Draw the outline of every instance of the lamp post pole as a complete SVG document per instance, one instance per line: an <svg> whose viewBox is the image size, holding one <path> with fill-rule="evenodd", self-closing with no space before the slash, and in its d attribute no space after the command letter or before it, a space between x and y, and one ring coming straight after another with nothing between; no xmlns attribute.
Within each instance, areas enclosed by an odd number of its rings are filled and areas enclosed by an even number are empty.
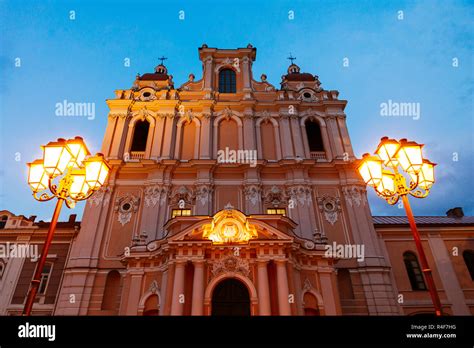
<svg viewBox="0 0 474 348"><path fill-rule="evenodd" d="M376 157L366 153L359 163L358 170L365 183L374 188L377 195L386 200L389 205L395 205L401 197L421 262L422 271L437 316L442 316L442 307L433 278L431 270L428 264L408 198L408 194L418 198L424 198L428 196L430 189L435 182L434 173L435 164L423 157L422 150L423 145L406 139L395 140L383 136L375 152ZM405 176L397 170L399 166L403 169ZM408 186L406 178L408 174L411 179Z"/></svg>
<svg viewBox="0 0 474 348"><path fill-rule="evenodd" d="M24 308L23 313L24 316L30 316L31 312L38 289L41 281L41 277L47 257L48 253L53 237L55 230L62 206L64 199L59 197L57 201L51 222L48 231L47 235L41 254L34 276L31 283Z"/></svg>
<svg viewBox="0 0 474 348"><path fill-rule="evenodd" d="M432 273L427 261L426 256L423 249L420 237L413 214L411 208L408 198L406 194L401 196L402 200L405 210L411 229L415 242L417 250L419 255L423 273L425 277L432 302L434 306L436 315L441 317L442 313L441 304L435 284L433 278Z"/></svg>

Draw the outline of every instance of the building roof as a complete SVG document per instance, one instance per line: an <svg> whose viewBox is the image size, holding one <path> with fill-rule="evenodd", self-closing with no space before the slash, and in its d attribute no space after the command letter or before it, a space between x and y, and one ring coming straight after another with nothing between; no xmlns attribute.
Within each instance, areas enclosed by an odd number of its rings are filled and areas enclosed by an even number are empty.
<svg viewBox="0 0 474 348"><path fill-rule="evenodd" d="M416 216L415 219L416 223L420 225L474 225L474 216L453 217L443 216ZM403 216L373 216L374 225L408 225L408 221L407 217Z"/></svg>
<svg viewBox="0 0 474 348"><path fill-rule="evenodd" d="M291 81L315 81L315 77L312 74L308 73L290 73L285 76L286 80Z"/></svg>
<svg viewBox="0 0 474 348"><path fill-rule="evenodd" d="M143 81L144 80L152 81L155 80L164 81L168 80L169 76L167 74L153 73L147 73L139 77L139 80Z"/></svg>

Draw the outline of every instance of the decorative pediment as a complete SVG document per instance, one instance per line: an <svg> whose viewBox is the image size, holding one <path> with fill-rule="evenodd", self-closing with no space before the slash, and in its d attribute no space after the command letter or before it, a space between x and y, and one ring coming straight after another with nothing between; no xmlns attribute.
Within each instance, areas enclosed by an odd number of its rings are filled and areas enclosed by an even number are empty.
<svg viewBox="0 0 474 348"><path fill-rule="evenodd" d="M212 242L212 244L245 244L253 240L277 240L292 241L293 237L260 220L249 217L239 211L229 207L217 213L212 217L199 221L194 224L175 234L171 233L169 241L178 241L207 240Z"/></svg>

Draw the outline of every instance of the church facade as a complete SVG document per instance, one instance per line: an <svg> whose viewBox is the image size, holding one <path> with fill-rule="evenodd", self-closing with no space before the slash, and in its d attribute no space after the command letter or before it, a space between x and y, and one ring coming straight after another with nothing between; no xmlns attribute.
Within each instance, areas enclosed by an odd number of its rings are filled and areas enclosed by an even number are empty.
<svg viewBox="0 0 474 348"><path fill-rule="evenodd" d="M90 200L85 210L80 233L72 247L55 313L59 315L94 314L117 314L204 315L239 312L255 315L342 314L337 282L350 284L355 295L348 307L356 313L360 311L376 315L399 314L388 265L376 236L365 194L365 189L354 168L355 159L347 129L344 110L347 101L338 99L338 91L323 89L317 76L301 72L297 64L291 64L278 89L271 85L263 74L258 82L252 74L252 64L256 57L256 49L250 45L239 49L216 49L203 45L198 52L203 67L202 78L198 80L191 74L187 82L175 89L172 76L162 63L153 72L137 76L131 89L116 91L116 99L106 100L110 110L102 150L112 166L108 187ZM363 261L354 257L341 260L325 256L325 244L364 246Z"/></svg>
<svg viewBox="0 0 474 348"><path fill-rule="evenodd" d="M256 49L250 45L237 49L217 49L204 45L198 49L202 65L202 78L198 80L191 73L187 82L177 88L164 64L157 65L154 72L137 76L131 89L115 90L116 97L106 101L110 110L102 150L112 167L107 186L88 200L79 231L71 244L51 315L394 315L411 312L399 302L398 276L393 272L391 257L398 254L386 251L388 246L397 244L384 239L393 231L381 220L379 226L383 233L375 230L363 183L356 172L354 155L346 125L345 100L338 99L338 91L322 89L318 76L302 72L292 61L278 88L269 83L263 74L258 82L253 76L252 65L256 58ZM456 302L459 310L469 312L466 300ZM406 230L396 243L410 243ZM430 298L426 294L412 299L419 304ZM450 294L458 294L461 289L456 287ZM471 240L464 238L472 247L472 223ZM435 281L442 281L435 271ZM429 308L429 303L415 309Z"/></svg>

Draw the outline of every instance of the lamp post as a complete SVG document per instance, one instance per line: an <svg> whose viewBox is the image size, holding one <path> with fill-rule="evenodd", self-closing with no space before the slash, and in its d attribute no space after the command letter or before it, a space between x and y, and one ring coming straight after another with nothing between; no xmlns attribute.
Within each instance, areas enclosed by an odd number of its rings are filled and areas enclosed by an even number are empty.
<svg viewBox="0 0 474 348"><path fill-rule="evenodd" d="M102 187L106 181L110 168L101 153L91 156L81 136L69 140L59 139L41 147L43 151L43 159L38 159L28 164L28 183L35 199L42 202L57 198L57 202L40 257L27 297L23 312L24 316L29 316L40 284L42 273L53 237L61 209L64 202L68 208L74 208L77 201L85 200Z"/></svg>
<svg viewBox="0 0 474 348"><path fill-rule="evenodd" d="M401 199L403 203L420 259L423 273L425 277L432 302L437 316L442 316L441 303L436 288L421 242L420 237L407 195L419 198L425 198L435 181L434 176L434 169L435 163L423 158L422 149L424 145L402 139L398 141L387 137L383 137L375 152L376 156L364 154L357 169L366 184L374 188L377 195L386 200L389 204L394 205ZM407 178L411 179L407 185ZM402 172L397 169L401 166Z"/></svg>

